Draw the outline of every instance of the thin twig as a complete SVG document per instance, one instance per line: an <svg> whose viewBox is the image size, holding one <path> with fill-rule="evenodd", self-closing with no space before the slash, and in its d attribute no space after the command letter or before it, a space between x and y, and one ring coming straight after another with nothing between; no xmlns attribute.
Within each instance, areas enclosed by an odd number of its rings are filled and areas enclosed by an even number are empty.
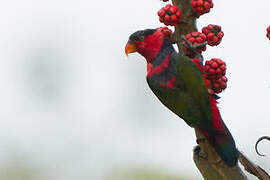
<svg viewBox="0 0 270 180"><path fill-rule="evenodd" d="M266 136L262 136L264 137L259 138L256 143L255 146L256 153L260 156L266 156L264 154L260 154L258 151L258 147L257 147L260 141L261 143L262 140L266 140L270 141L270 137Z"/></svg>
<svg viewBox="0 0 270 180"><path fill-rule="evenodd" d="M238 151L240 156L239 159L240 162L244 167L246 171L255 176L258 177L259 180L270 180L270 177L268 173L263 169L259 166L254 163L245 156L242 152Z"/></svg>

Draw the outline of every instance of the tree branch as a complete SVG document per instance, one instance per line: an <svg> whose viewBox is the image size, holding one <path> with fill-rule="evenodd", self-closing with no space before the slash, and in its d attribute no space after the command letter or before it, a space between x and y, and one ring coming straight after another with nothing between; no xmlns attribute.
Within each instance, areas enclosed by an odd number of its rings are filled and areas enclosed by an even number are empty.
<svg viewBox="0 0 270 180"><path fill-rule="evenodd" d="M247 180L248 178L237 164L235 167L231 168L226 165L217 154L213 148L202 133L196 129L195 130L196 135L197 139L197 143L200 144L194 148L193 159L197 167L201 173L205 180ZM181 36L185 35L191 32L197 31L196 21L197 19L196 15L193 13L191 5L191 0L172 0L173 4L181 8L182 12L182 19L181 23L176 25L174 34L172 36L172 41L176 42L178 47L179 53L184 54L184 47L182 41ZM240 152L239 153L240 156L239 161L244 167L246 171L256 176L261 180L270 180L269 175L260 167L253 163Z"/></svg>
<svg viewBox="0 0 270 180"><path fill-rule="evenodd" d="M259 166L250 161L243 153L239 151L239 156L240 154L239 160L240 162L244 167L246 171L255 176L258 177L259 180L270 180L270 177L266 171L264 170Z"/></svg>
<svg viewBox="0 0 270 180"><path fill-rule="evenodd" d="M246 175L243 172L238 165L232 168L229 167L225 165L217 154L212 147L205 138L204 135L197 130L195 130L197 138L197 142L200 144L194 148L193 155L193 159L197 167L201 173L205 180L211 180L244 180L248 179ZM260 180L270 180L270 177L268 173L263 169L259 166L254 163L246 157L243 153L238 150L239 154L239 162L243 165L245 170L251 174L255 176ZM258 140L259 141L265 138L263 138L263 137Z"/></svg>
<svg viewBox="0 0 270 180"><path fill-rule="evenodd" d="M242 171L238 165L232 168L228 167L221 159L210 144L209 143L203 134L199 131L195 129L196 136L197 138L197 142L199 145L194 149L193 158L194 161L197 167L201 173L205 180L246 180L248 179L244 173Z"/></svg>
<svg viewBox="0 0 270 180"><path fill-rule="evenodd" d="M183 44L182 41L181 36L197 30L196 23L197 18L196 17L193 13L192 8L190 2L190 0L172 0L173 4L179 6L177 7L181 7L182 13L182 19L181 23L176 25L175 27L175 31L173 39L174 42L177 42L177 45L180 53L184 54Z"/></svg>

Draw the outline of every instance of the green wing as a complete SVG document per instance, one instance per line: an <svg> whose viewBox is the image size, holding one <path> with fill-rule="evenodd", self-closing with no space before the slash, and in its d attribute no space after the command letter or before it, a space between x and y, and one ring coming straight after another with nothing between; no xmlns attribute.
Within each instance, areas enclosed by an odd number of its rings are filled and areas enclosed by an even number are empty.
<svg viewBox="0 0 270 180"><path fill-rule="evenodd" d="M210 102L210 98L209 93L205 85L203 74L201 72L198 66L187 57L183 55L179 54L176 54L172 56L172 62L176 64L175 65L177 71L183 82L185 90L193 99L199 107L203 115L203 118L200 124L201 128L207 129L212 126L212 110Z"/></svg>
<svg viewBox="0 0 270 180"><path fill-rule="evenodd" d="M149 86L154 93L163 104L173 112L183 119L189 126L193 127L197 127L200 120L203 116L203 115L198 105L189 94L180 89L176 90L164 87L161 86L156 83L152 83L148 78L147 81L149 85Z"/></svg>
<svg viewBox="0 0 270 180"><path fill-rule="evenodd" d="M177 88L175 89L165 88L158 84L151 81L152 80L146 79L151 89L163 104L180 117L189 125L193 127L200 127L204 129L208 129L208 127L212 126L212 113L209 94L204 82L204 78L201 72L195 63L188 58L181 55L177 54L170 57L173 64L176 68L177 74L176 80Z"/></svg>

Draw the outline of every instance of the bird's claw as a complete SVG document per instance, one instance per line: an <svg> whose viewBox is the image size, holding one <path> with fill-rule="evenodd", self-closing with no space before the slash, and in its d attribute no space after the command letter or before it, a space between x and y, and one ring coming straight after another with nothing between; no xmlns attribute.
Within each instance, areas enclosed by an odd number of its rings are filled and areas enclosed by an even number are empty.
<svg viewBox="0 0 270 180"><path fill-rule="evenodd" d="M203 152L200 146L198 145L196 146L195 146L193 150L194 154L195 154L201 158L206 159L207 158L207 154Z"/></svg>

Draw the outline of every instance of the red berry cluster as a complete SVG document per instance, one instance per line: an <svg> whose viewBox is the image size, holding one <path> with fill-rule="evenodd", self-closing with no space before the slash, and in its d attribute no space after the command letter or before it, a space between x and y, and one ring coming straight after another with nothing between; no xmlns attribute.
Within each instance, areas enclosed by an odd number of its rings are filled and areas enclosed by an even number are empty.
<svg viewBox="0 0 270 180"><path fill-rule="evenodd" d="M206 34L207 40L208 45L213 46L217 46L221 41L224 35L224 34L221 30L221 26L217 25L209 24L209 25L203 28L202 29L202 33Z"/></svg>
<svg viewBox="0 0 270 180"><path fill-rule="evenodd" d="M204 14L209 12L212 7L213 9L213 4L212 0L191 0L191 2L192 8L197 17L198 17Z"/></svg>
<svg viewBox="0 0 270 180"><path fill-rule="evenodd" d="M226 71L226 63L220 59L214 58L210 60L205 62L204 70L205 70L206 77L210 82L211 86L215 93L219 93L227 87L227 78L225 77Z"/></svg>
<svg viewBox="0 0 270 180"><path fill-rule="evenodd" d="M159 21L165 24L166 25L170 25L174 26L182 21L181 20L182 13L179 7L175 5L167 4L167 5L158 11Z"/></svg>
<svg viewBox="0 0 270 180"><path fill-rule="evenodd" d="M202 44L202 43L206 42L206 37L203 33L197 32L192 32L190 33L185 36L187 40L191 42L192 45ZM201 52L206 50L206 45L203 46L199 47L198 46L197 50L200 54ZM191 56L195 55L186 48L185 49L187 55L193 57ZM184 45L187 45L185 41L183 41Z"/></svg>
<svg viewBox="0 0 270 180"><path fill-rule="evenodd" d="M169 40L172 32L173 31L168 28L168 27L164 26L166 27L161 27L159 28L164 35L168 37Z"/></svg>
<svg viewBox="0 0 270 180"><path fill-rule="evenodd" d="M267 34L266 35L269 40L270 40L270 26L268 26L267 30Z"/></svg>
<svg viewBox="0 0 270 180"><path fill-rule="evenodd" d="M207 73L207 78L211 80L218 79L225 75L226 71L226 63L220 59L214 58L210 60L205 62L205 66L204 67L206 75Z"/></svg>
<svg viewBox="0 0 270 180"><path fill-rule="evenodd" d="M226 76L222 76L220 79L211 81L212 89L215 93L221 93L225 88L226 90L227 84L227 78Z"/></svg>

